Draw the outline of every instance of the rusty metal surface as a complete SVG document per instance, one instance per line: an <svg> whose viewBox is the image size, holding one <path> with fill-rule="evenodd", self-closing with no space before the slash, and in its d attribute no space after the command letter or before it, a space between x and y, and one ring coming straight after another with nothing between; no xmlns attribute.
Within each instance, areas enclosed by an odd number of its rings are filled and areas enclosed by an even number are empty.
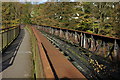
<svg viewBox="0 0 120 80"><path fill-rule="evenodd" d="M40 36L39 38L38 31L34 28L32 28L33 31L37 39L38 43L38 44L40 55L41 58L44 71L44 74L46 78L50 78L54 79L54 76L51 68L46 56L42 46L41 43Z"/></svg>
<svg viewBox="0 0 120 80"><path fill-rule="evenodd" d="M39 31L39 35L38 32L35 28L35 31L37 34L39 38L43 45L46 52L46 54L48 57L52 65L52 67L53 67L58 78L70 78L71 79L76 78L81 79L85 79L84 75L75 68L72 64L72 63L69 62L64 56L65 55L62 55L60 51L55 48L47 39L48 38L45 38Z"/></svg>

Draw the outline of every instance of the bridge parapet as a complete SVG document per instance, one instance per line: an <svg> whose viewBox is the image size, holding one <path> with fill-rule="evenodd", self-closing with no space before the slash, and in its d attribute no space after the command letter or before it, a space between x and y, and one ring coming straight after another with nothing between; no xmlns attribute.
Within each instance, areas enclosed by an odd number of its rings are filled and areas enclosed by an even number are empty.
<svg viewBox="0 0 120 80"><path fill-rule="evenodd" d="M20 26L12 26L14 27L2 28L0 30L0 51L3 52L14 40L18 35L20 31Z"/></svg>
<svg viewBox="0 0 120 80"><path fill-rule="evenodd" d="M120 61L120 39L118 38L109 37L102 35L95 34L82 31L79 31L70 29L55 27L46 26L40 25L41 26L36 26L41 30L47 32L53 35L59 36L59 37L64 39L68 41L70 41L74 43L79 45L79 46L84 48L88 50L97 55L99 55L109 59L113 61Z"/></svg>

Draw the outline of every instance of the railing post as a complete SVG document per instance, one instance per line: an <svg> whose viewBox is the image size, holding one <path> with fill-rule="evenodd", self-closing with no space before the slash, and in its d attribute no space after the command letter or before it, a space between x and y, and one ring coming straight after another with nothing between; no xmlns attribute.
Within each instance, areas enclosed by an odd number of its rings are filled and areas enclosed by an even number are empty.
<svg viewBox="0 0 120 80"><path fill-rule="evenodd" d="M81 32L81 47L83 47L83 34Z"/></svg>
<svg viewBox="0 0 120 80"><path fill-rule="evenodd" d="M52 30L52 35L54 31L53 32L53 27Z"/></svg>
<svg viewBox="0 0 120 80"><path fill-rule="evenodd" d="M60 32L59 36L62 37L64 36L62 35L63 33L61 29L60 28Z"/></svg>
<svg viewBox="0 0 120 80"><path fill-rule="evenodd" d="M83 47L86 48L86 35L84 33L84 36Z"/></svg>
<svg viewBox="0 0 120 80"><path fill-rule="evenodd" d="M85 32L84 34L84 48L88 49L88 43L87 38Z"/></svg>
<svg viewBox="0 0 120 80"><path fill-rule="evenodd" d="M55 29L55 35L57 35L57 29Z"/></svg>
<svg viewBox="0 0 120 80"><path fill-rule="evenodd" d="M75 33L75 42L78 43L78 38L76 30Z"/></svg>
<svg viewBox="0 0 120 80"><path fill-rule="evenodd" d="M117 59L119 55L118 56L119 47L116 40L114 42L114 59L117 60Z"/></svg>
<svg viewBox="0 0 120 80"><path fill-rule="evenodd" d="M95 52L94 51L95 47L95 41L93 35L91 35L91 51Z"/></svg>
<svg viewBox="0 0 120 80"><path fill-rule="evenodd" d="M68 41L69 36L68 38L68 30L66 30L65 36Z"/></svg>
<svg viewBox="0 0 120 80"><path fill-rule="evenodd" d="M106 43L107 42L103 41L103 52L104 58L106 55Z"/></svg>

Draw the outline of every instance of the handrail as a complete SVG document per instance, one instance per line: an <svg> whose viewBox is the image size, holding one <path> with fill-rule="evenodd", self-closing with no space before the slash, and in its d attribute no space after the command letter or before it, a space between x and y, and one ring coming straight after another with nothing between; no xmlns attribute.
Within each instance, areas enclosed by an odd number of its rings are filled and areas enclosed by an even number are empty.
<svg viewBox="0 0 120 80"><path fill-rule="evenodd" d="M64 28L57 27L51 26L53 27L49 26L41 25L39 26L35 26L38 27L39 27L40 30L44 31L53 35L59 36L60 37L77 44L81 47L85 48L90 51L98 55L100 55L104 57L108 58L112 60L116 60L114 61L119 60L120 62L120 39L118 38L110 37L102 35L96 34L91 33L82 31L75 30Z"/></svg>
<svg viewBox="0 0 120 80"><path fill-rule="evenodd" d="M76 30L72 29L64 28L53 26L46 26L47 27L55 28L65 30L74 31L79 33L83 33L96 36L107 38L113 39L120 40L120 38L112 37L107 36L98 34L88 32ZM45 25L39 25L41 26L45 26Z"/></svg>
<svg viewBox="0 0 120 80"><path fill-rule="evenodd" d="M16 39L19 34L20 30L20 26L12 26L14 27L2 28L0 30L0 51L3 51L1 52L5 51L6 48Z"/></svg>
<svg viewBox="0 0 120 80"><path fill-rule="evenodd" d="M12 27L0 28L0 32L2 30L5 30L18 27L20 26L12 26Z"/></svg>

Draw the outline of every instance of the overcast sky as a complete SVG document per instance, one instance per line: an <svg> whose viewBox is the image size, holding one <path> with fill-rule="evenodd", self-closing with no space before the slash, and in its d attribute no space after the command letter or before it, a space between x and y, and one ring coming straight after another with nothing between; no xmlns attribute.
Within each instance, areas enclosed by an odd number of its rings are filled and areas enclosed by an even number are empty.
<svg viewBox="0 0 120 80"><path fill-rule="evenodd" d="M120 2L120 0L68 0L70 1L74 2L72 1L79 2ZM5 2L17 2L15 1L19 2L17 1L26 2L38 2L42 3L48 1L46 0L0 0L0 1ZM69 1L67 0L61 0L64 1ZM56 1L54 0L49 0L52 1ZM58 1L59 1L60 0L58 0Z"/></svg>
<svg viewBox="0 0 120 80"><path fill-rule="evenodd" d="M42 2L40 3L48 1L46 0L20 0L18 1L25 2L32 2L30 1L38 2Z"/></svg>

